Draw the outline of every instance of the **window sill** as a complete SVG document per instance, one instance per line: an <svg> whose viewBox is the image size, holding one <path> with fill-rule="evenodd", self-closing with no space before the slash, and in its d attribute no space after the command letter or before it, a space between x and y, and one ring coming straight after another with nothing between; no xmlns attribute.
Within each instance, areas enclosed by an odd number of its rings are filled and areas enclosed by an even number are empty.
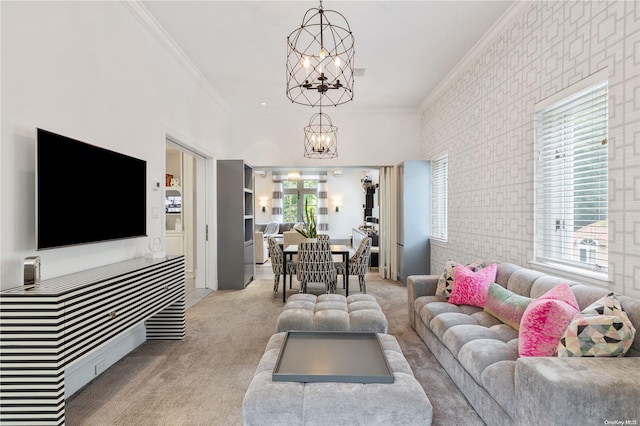
<svg viewBox="0 0 640 426"><path fill-rule="evenodd" d="M530 261L531 269L581 283L590 285L594 285L605 288L610 288L613 284L611 280L609 280L608 274L604 272L588 271L577 268L559 264Z"/></svg>
<svg viewBox="0 0 640 426"><path fill-rule="evenodd" d="M431 243L436 245L445 246L448 244L448 240L430 236L430 241Z"/></svg>

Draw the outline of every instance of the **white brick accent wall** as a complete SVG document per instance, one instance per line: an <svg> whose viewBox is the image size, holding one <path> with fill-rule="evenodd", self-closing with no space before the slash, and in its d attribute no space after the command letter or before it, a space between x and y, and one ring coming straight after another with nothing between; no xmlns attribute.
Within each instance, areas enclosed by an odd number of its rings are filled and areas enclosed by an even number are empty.
<svg viewBox="0 0 640 426"><path fill-rule="evenodd" d="M533 255L533 110L535 103L606 67L609 77L609 197L609 277L612 282L611 290L640 298L640 1L602 2L544 2L534 1L472 61L441 89L440 95L425 105L422 120L422 153L428 160L445 151L449 154L449 228L448 243L432 243L431 268L437 273L448 259L466 262L478 258L495 258L528 267Z"/></svg>

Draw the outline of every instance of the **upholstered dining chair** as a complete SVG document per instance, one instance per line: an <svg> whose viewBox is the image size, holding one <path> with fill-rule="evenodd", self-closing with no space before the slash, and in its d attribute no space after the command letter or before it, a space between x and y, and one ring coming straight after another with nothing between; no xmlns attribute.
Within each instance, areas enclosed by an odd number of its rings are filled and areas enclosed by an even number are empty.
<svg viewBox="0 0 640 426"><path fill-rule="evenodd" d="M301 285L300 293L307 293L307 283L324 283L328 294L335 292L336 286L337 275L329 245L327 242L306 242L298 244L298 261L296 267L297 278Z"/></svg>
<svg viewBox="0 0 640 426"><path fill-rule="evenodd" d="M317 239L318 243L325 243L329 244L330 240L330 236L327 234L317 234Z"/></svg>
<svg viewBox="0 0 640 426"><path fill-rule="evenodd" d="M284 254L282 249L274 237L268 237L268 249L274 275L274 280L273 295L276 296L278 290L280 278L283 273L283 264ZM296 273L296 267L295 262L287 262L287 275L292 275ZM283 285L286 285L286 277L283 283Z"/></svg>
<svg viewBox="0 0 640 426"><path fill-rule="evenodd" d="M360 291L366 294L366 290L365 275L368 269L372 239L369 237L364 237L354 255L349 260L349 275L357 275L359 279ZM335 262L335 266L338 274L343 275L345 274L345 266L344 262ZM348 276L347 278L347 286L348 284Z"/></svg>

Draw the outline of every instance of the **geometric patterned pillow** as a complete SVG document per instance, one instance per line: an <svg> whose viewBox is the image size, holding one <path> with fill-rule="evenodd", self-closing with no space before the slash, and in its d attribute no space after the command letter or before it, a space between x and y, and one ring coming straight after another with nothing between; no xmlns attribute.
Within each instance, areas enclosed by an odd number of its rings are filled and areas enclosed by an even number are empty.
<svg viewBox="0 0 640 426"><path fill-rule="evenodd" d="M622 306L617 298L613 292L611 292L582 310L582 314L587 315L615 315L615 311L623 312Z"/></svg>
<svg viewBox="0 0 640 426"><path fill-rule="evenodd" d="M558 357L611 357L624 356L633 343L636 330L612 292L584 310L573 319L563 336L558 345Z"/></svg>
<svg viewBox="0 0 640 426"><path fill-rule="evenodd" d="M444 271L438 281L437 287L435 295L448 299L450 295L453 288L454 280L454 273L457 262L450 260L445 263ZM485 266L481 260L478 260L466 265L471 271L476 272L484 268Z"/></svg>

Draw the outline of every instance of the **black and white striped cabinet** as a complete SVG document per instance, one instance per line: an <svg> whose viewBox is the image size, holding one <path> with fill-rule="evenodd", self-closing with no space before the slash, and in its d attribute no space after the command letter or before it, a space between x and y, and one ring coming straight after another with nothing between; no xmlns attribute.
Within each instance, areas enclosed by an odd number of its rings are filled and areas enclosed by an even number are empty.
<svg viewBox="0 0 640 426"><path fill-rule="evenodd" d="M183 339L185 335L185 315L184 256L157 259L138 258L56 278L42 282L39 287L29 290L19 287L0 292L0 424L39 425L65 424L65 369L75 362L145 320L147 339Z"/></svg>

